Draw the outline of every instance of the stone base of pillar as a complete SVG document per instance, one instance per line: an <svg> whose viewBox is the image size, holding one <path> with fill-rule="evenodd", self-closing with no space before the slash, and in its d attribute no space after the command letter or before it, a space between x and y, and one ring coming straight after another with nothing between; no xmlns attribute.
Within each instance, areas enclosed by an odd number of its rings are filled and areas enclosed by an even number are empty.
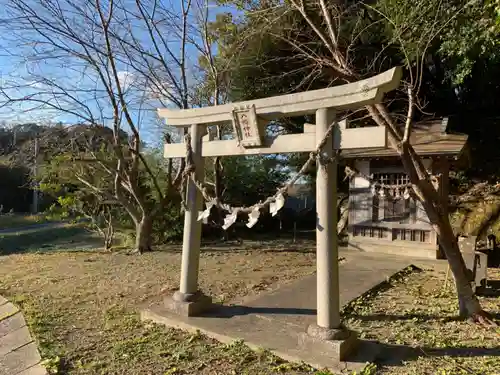
<svg viewBox="0 0 500 375"><path fill-rule="evenodd" d="M347 329L343 327L336 329L327 329L314 324L307 327L307 331L299 335L299 345L303 350L307 350L312 352L319 351L329 354L336 360L341 361L346 361L351 353L355 351L358 342L356 332Z"/></svg>
<svg viewBox="0 0 500 375"><path fill-rule="evenodd" d="M164 303L165 307L176 314L187 317L198 316L207 311L211 309L213 306L211 297L204 294L200 291L193 294L187 294L176 291L173 296L164 298Z"/></svg>

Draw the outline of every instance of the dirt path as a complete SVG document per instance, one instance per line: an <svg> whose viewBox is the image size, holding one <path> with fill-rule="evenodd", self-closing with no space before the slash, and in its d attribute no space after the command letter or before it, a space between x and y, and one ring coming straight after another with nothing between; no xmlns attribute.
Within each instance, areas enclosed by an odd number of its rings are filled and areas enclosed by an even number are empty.
<svg viewBox="0 0 500 375"><path fill-rule="evenodd" d="M23 232L29 232L44 229L51 229L63 227L63 226L68 225L68 223L60 222L51 222L49 223L44 223L28 225L20 227L16 227L10 228L0 229L0 235L11 234L15 234Z"/></svg>

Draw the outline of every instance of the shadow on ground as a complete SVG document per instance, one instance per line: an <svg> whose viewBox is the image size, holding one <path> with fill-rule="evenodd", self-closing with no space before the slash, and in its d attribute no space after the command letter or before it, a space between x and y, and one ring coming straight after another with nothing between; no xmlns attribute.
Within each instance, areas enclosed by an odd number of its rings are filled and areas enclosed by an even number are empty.
<svg viewBox="0 0 500 375"><path fill-rule="evenodd" d="M500 280L489 280L488 279L486 288L480 288L477 293L478 295L487 297L491 297L495 298L496 297L500 297Z"/></svg>
<svg viewBox="0 0 500 375"><path fill-rule="evenodd" d="M420 357L463 357L496 357L500 356L500 345L492 348L470 347L449 347L443 348L421 347L413 347L402 345L395 345L379 343L378 344L380 351L377 362L382 365L399 366L405 366L405 362L416 360Z"/></svg>
<svg viewBox="0 0 500 375"><path fill-rule="evenodd" d="M43 228L36 230L16 233L12 233L0 235L0 255L6 255L35 252L47 252L61 250L73 250L78 251L102 246L102 241L90 232L79 226L65 226L54 228Z"/></svg>
<svg viewBox="0 0 500 375"><path fill-rule="evenodd" d="M449 316L445 317L441 316L426 314L414 314L410 313L402 315L392 314L384 314L362 315L356 315L350 314L348 318L353 318L357 320L368 322L375 321L406 321L415 320L423 322L426 321L434 321L443 323L463 320L456 316ZM492 313L491 315L494 320L500 320L500 313Z"/></svg>
<svg viewBox="0 0 500 375"><path fill-rule="evenodd" d="M311 253L315 253L315 244L311 241L298 240L294 243L292 239L281 238L277 238L273 240L267 239L235 241L208 241L204 240L201 245L201 253L227 253L246 252L254 250L258 250L264 253L301 253L306 254ZM167 244L159 244L154 246L155 251L170 253L180 253L182 249L182 243L171 243Z"/></svg>
<svg viewBox="0 0 500 375"><path fill-rule="evenodd" d="M316 315L316 309L292 308L284 308L254 307L250 307L242 305L219 305L209 312L203 315L204 317L221 318L221 319L253 314L260 314L264 315L268 314L273 315Z"/></svg>

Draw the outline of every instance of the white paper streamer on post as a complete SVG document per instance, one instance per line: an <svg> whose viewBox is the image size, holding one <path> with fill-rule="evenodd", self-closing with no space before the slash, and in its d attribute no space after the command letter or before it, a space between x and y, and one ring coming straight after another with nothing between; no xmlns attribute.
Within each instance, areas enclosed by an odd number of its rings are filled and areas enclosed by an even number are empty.
<svg viewBox="0 0 500 375"><path fill-rule="evenodd" d="M384 197L386 196L385 191L386 190L382 187L379 191L379 196L383 198Z"/></svg>
<svg viewBox="0 0 500 375"><path fill-rule="evenodd" d="M260 216L260 211L258 207L256 207L248 214L249 220L248 218L248 223L245 225L249 228L251 228L257 223Z"/></svg>
<svg viewBox="0 0 500 375"><path fill-rule="evenodd" d="M230 226L236 222L237 216L237 211L234 211L230 214L226 215L226 216L224 220L224 225L221 227L225 230L227 230Z"/></svg>
<svg viewBox="0 0 500 375"><path fill-rule="evenodd" d="M395 197L396 199L400 199L401 197L400 190L401 189L397 188L395 190Z"/></svg>
<svg viewBox="0 0 500 375"><path fill-rule="evenodd" d="M208 219L210 215L211 210L214 205L214 202L206 202L206 209L203 211L199 211L198 217L197 220L199 221L203 221L204 225L208 223Z"/></svg>
<svg viewBox="0 0 500 375"><path fill-rule="evenodd" d="M285 199L284 197L281 193L277 195L275 199L275 202L271 203L269 208L272 216L275 216L278 212L284 205L285 203Z"/></svg>
<svg viewBox="0 0 500 375"><path fill-rule="evenodd" d="M411 197L409 188L407 186L404 191L403 197L406 201L407 200Z"/></svg>

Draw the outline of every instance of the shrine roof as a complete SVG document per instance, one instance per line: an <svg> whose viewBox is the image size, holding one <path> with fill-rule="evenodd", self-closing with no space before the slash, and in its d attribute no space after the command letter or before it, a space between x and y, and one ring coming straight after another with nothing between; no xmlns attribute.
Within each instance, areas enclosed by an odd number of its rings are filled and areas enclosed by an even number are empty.
<svg viewBox="0 0 500 375"><path fill-rule="evenodd" d="M460 158L466 147L468 135L464 134L447 132L448 122L448 118L439 118L415 123L411 134L410 141L418 155L425 156L444 156L456 159ZM398 155L394 149L389 148L374 148L352 149L344 150L341 155L344 159L375 158L397 157Z"/></svg>

